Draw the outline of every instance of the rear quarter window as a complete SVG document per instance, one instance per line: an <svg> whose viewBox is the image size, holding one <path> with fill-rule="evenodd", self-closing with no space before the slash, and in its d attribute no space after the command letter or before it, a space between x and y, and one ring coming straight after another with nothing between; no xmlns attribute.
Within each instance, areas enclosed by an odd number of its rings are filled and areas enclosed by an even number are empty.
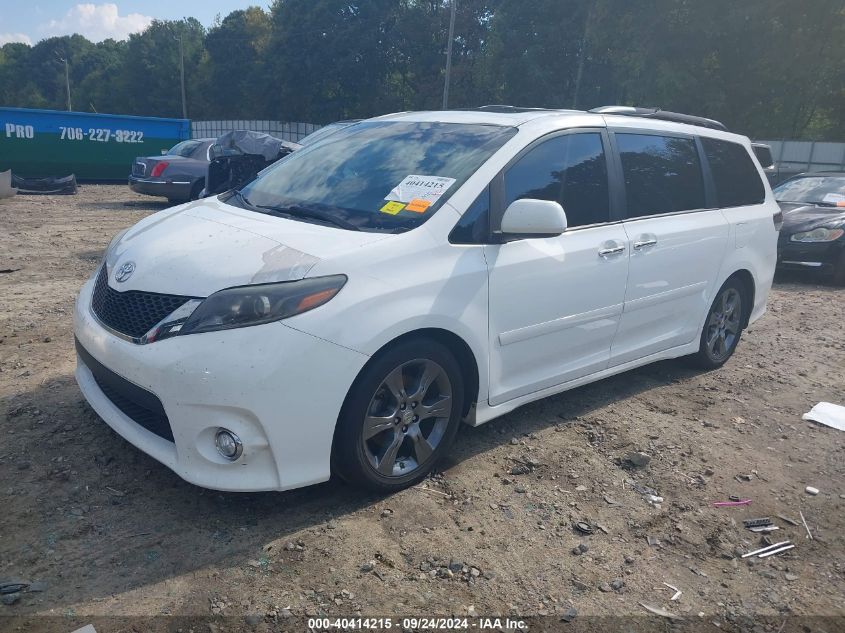
<svg viewBox="0 0 845 633"><path fill-rule="evenodd" d="M714 181L718 206L722 208L760 204L765 201L765 190L757 169L749 153L742 144L710 138L702 137L701 140L705 155Z"/></svg>

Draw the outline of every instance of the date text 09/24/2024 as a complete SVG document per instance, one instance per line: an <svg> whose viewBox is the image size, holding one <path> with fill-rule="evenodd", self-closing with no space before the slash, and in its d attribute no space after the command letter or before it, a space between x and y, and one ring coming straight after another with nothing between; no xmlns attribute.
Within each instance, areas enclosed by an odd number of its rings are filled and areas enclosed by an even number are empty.
<svg viewBox="0 0 845 633"><path fill-rule="evenodd" d="M319 631L342 630L389 630L395 628L403 630L527 630L527 624L524 620L507 618L489 617L469 618L465 617L449 618L438 617L370 618L362 618L309 618L308 623L309 630Z"/></svg>

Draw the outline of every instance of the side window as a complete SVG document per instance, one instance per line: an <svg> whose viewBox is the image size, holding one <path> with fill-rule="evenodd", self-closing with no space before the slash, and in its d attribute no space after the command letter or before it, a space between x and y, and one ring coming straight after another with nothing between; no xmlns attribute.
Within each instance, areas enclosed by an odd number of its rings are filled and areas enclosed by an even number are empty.
<svg viewBox="0 0 845 633"><path fill-rule="evenodd" d="M569 226L574 227L604 222L610 220L610 208L606 160L601 135L597 133L578 133L558 136L544 142L532 149L507 170L505 177L505 207L517 199L528 198L558 201L565 210Z"/></svg>
<svg viewBox="0 0 845 633"><path fill-rule="evenodd" d="M449 241L454 244L476 244L485 243L489 237L490 188L488 186L469 207L464 213L449 235Z"/></svg>
<svg viewBox="0 0 845 633"><path fill-rule="evenodd" d="M703 137L701 141L716 188L718 206L723 208L759 204L765 201L765 190L757 169L745 147L737 143Z"/></svg>
<svg viewBox="0 0 845 633"><path fill-rule="evenodd" d="M701 166L695 142L692 138L670 137L652 135L617 133L616 138L621 160L625 184L627 205L626 217L630 218L704 208L706 204Z"/></svg>

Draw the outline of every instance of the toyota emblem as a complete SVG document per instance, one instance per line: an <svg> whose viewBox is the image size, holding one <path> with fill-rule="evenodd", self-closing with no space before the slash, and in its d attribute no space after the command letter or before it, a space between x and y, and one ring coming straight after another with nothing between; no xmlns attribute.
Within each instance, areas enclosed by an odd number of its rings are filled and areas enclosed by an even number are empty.
<svg viewBox="0 0 845 633"><path fill-rule="evenodd" d="M122 283L126 281L131 277L135 270L135 263L131 261L126 262L119 267L115 274L115 282Z"/></svg>

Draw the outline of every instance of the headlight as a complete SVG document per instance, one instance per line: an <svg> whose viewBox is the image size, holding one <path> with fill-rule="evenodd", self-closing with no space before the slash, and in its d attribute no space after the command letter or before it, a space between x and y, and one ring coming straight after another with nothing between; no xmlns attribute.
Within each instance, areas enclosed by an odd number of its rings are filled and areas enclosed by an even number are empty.
<svg viewBox="0 0 845 633"><path fill-rule="evenodd" d="M791 241L808 243L813 242L826 242L833 241L841 237L845 231L841 228L830 229L832 228L819 227L810 231L797 233L793 234L790 238Z"/></svg>
<svg viewBox="0 0 845 633"><path fill-rule="evenodd" d="M178 330L178 335L215 331L263 324L291 317L323 305L335 296L348 280L345 274L287 282L237 287L223 290L211 295L202 302Z"/></svg>

